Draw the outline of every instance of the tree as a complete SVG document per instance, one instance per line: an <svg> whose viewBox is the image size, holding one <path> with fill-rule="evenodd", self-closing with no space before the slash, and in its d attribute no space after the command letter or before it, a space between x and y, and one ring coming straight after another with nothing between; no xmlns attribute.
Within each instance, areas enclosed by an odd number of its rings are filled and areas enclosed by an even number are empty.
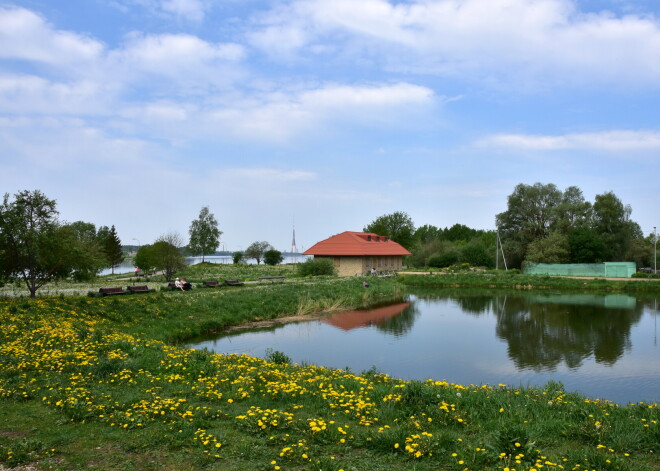
<svg viewBox="0 0 660 471"><path fill-rule="evenodd" d="M569 234L568 238L570 253L570 258L573 263L601 263L605 260L606 248L602 238L593 229L587 228L578 228L573 229Z"/></svg>
<svg viewBox="0 0 660 471"><path fill-rule="evenodd" d="M630 216L632 212L630 205L624 205L613 192L607 192L600 195L596 195L593 207L593 228L602 238L606 248L606 256L609 261L623 261L628 251L631 241L636 238L642 238L642 232L638 224L630 220Z"/></svg>
<svg viewBox="0 0 660 471"><path fill-rule="evenodd" d="M35 297L37 290L50 281L72 275L76 270L81 271L90 270L94 257L86 257L85 248L79 241L75 227L59 224L55 200L48 199L40 190L29 191L25 190L15 194L12 202L9 198L9 194L5 194L0 209L0 252L2 260L0 271L5 278L18 277L24 281L31 297Z"/></svg>
<svg viewBox="0 0 660 471"><path fill-rule="evenodd" d="M239 264L243 259L244 254L242 253L243 252L237 251L232 254L233 265L234 264Z"/></svg>
<svg viewBox="0 0 660 471"><path fill-rule="evenodd" d="M264 263L272 266L280 264L284 259L280 251L273 249L271 249L264 252Z"/></svg>
<svg viewBox="0 0 660 471"><path fill-rule="evenodd" d="M406 249L411 250L413 246L414 242L415 227L413 221L407 213L398 211L391 214L385 215L379 217L364 228L363 231L385 236L394 241L400 244Z"/></svg>
<svg viewBox="0 0 660 471"><path fill-rule="evenodd" d="M251 244L245 251L245 257L249 259L255 259L259 265L263 258L264 252L273 248L268 242L264 241L258 241Z"/></svg>
<svg viewBox="0 0 660 471"><path fill-rule="evenodd" d="M545 238L535 240L529 244L526 259L526 261L537 263L556 263L554 264L568 263L570 259L570 249L568 236L558 231L553 231Z"/></svg>
<svg viewBox="0 0 660 471"><path fill-rule="evenodd" d="M97 233L94 224L81 221L77 221L63 226L63 231L71 231L68 235L73 238L78 246L77 250L78 254L75 258L75 267L71 276L78 281L84 281L92 279L97 276L102 269L107 266L107 258L100 243L97 238ZM59 237L66 237L63 232Z"/></svg>
<svg viewBox="0 0 660 471"><path fill-rule="evenodd" d="M104 252L108 263L112 270L112 274L114 274L114 268L120 264L124 259L124 254L121 246L121 242L116 232L114 224L112 226L105 240L104 247Z"/></svg>
<svg viewBox="0 0 660 471"><path fill-rule="evenodd" d="M185 259L179 248L182 244L182 239L177 233L168 233L160 236L152 246L150 250L150 254L155 270L163 270L166 280L171 281L175 273L185 267Z"/></svg>
<svg viewBox="0 0 660 471"><path fill-rule="evenodd" d="M139 247L135 256L134 261L135 266L144 272L150 272L155 270L156 264L152 245L147 244Z"/></svg>
<svg viewBox="0 0 660 471"><path fill-rule="evenodd" d="M217 221L212 213L210 213L209 208L205 205L201 210L197 219L192 222L189 229L190 240L188 245L188 249L192 255L202 255L202 264L204 261L204 255L214 253L217 249L219 245L219 239L222 232L219 230Z"/></svg>

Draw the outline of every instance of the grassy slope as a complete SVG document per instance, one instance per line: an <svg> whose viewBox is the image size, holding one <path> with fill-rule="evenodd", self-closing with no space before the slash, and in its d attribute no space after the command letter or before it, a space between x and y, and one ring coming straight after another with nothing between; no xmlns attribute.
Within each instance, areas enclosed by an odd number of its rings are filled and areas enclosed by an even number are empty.
<svg viewBox="0 0 660 471"><path fill-rule="evenodd" d="M325 280L179 292L104 298L74 297L31 300L11 299L0 301L0 464L33 463L44 469L323 469L444 469L448 470L481 469L551 469L660 470L657 445L660 441L660 411L656 405L639 404L622 407L565 393L559 384L530 390L452 385L442 382L405 382L370 372L361 377L343 371L285 365L243 356L221 356L174 347L170 344L211 328L221 328L248 320L362 305L386 295L397 295L397 281L373 279L369 290L364 290L356 279Z"/></svg>

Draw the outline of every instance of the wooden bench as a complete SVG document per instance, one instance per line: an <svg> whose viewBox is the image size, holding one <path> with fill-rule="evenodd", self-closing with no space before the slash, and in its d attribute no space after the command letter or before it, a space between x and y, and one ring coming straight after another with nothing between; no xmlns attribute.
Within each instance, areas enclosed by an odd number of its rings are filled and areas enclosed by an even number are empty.
<svg viewBox="0 0 660 471"><path fill-rule="evenodd" d="M259 280L275 282L277 280L284 280L285 276L262 276L264 277L259 277Z"/></svg>
<svg viewBox="0 0 660 471"><path fill-rule="evenodd" d="M217 287L221 286L220 282L216 281L207 281L203 282L203 284L204 287Z"/></svg>
<svg viewBox="0 0 660 471"><path fill-rule="evenodd" d="M109 288L99 288L99 294L102 296L116 295L125 294L126 292L120 287L113 287Z"/></svg>
<svg viewBox="0 0 660 471"><path fill-rule="evenodd" d="M131 293L147 293L151 292L147 285L141 285L137 286L127 286L127 291Z"/></svg>
<svg viewBox="0 0 660 471"><path fill-rule="evenodd" d="M229 286L243 286L244 283L238 280L225 280L225 284Z"/></svg>

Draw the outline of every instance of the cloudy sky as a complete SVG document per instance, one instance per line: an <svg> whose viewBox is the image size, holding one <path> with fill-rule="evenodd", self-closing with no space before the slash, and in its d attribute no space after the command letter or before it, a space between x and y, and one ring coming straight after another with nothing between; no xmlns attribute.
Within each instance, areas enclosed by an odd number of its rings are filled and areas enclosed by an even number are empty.
<svg viewBox="0 0 660 471"><path fill-rule="evenodd" d="M57 201L61 219L115 226L123 243L151 243L160 234L177 231L187 242L188 228L203 206L209 206L220 223L225 250L245 249L254 240L266 240L281 250L289 250L294 223L299 248L307 248L318 241L345 230L359 230L380 215L405 210L416 223L446 227L459 223L480 229L494 229L495 214L506 210L506 199L517 183L554 183L562 190L573 184L581 188L587 200L610 190L633 209L632 217L647 235L658 224L660 152L660 2L644 0L23 0L0 2L0 192L12 194L23 189L38 189Z"/></svg>

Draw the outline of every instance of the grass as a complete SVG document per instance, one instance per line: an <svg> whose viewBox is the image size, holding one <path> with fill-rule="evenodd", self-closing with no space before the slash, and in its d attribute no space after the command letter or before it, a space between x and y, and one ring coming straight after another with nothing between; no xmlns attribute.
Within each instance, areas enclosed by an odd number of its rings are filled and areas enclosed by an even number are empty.
<svg viewBox="0 0 660 471"><path fill-rule="evenodd" d="M592 291L628 293L647 292L660 292L660 282L653 280L633 280L627 279L615 280L599 278L589 279L580 279L556 276L520 274L517 270L509 272L496 271L478 272L463 271L455 272L447 272L435 271L428 275L412 274L403 274L399 277L402 283L409 286L426 287L464 287L530 289L540 290L555 289L566 291L567 290Z"/></svg>
<svg viewBox="0 0 660 471"><path fill-rule="evenodd" d="M185 292L165 292L109 298L65 297L29 299L5 298L0 301L0 466L34 465L40 469L67 470L195 470L375 470L398 469L431 470L660 470L660 412L657 405L640 403L622 406L565 392L561 384L551 383L542 388L458 385L440 381L402 381L371 370L359 374L313 366L292 365L286 355L271 350L265 360L244 355L220 355L180 347L175 344L208 329L218 329L256 319L268 319L284 315L361 306L399 293L398 281L373 279L368 291L361 287L360 280L328 278Z"/></svg>

